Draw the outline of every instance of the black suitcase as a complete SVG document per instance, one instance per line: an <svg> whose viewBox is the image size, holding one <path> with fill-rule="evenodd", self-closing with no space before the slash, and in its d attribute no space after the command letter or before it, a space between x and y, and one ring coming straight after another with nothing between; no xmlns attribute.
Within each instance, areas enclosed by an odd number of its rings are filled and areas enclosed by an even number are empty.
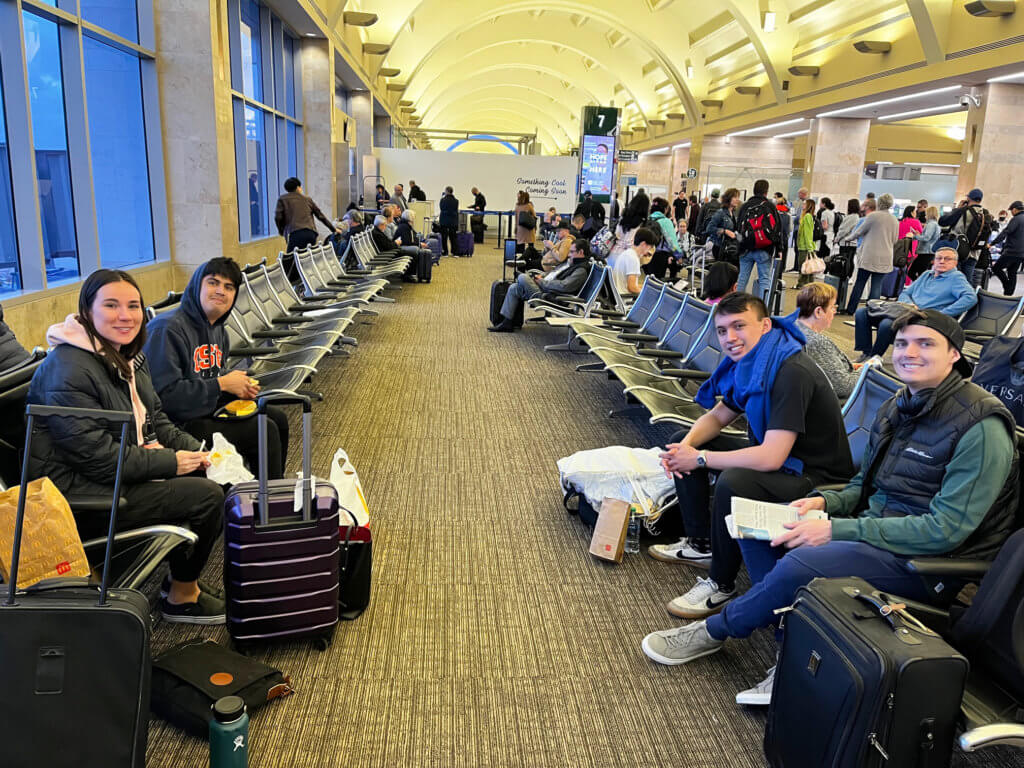
<svg viewBox="0 0 1024 768"><path fill-rule="evenodd" d="M416 275L419 282L430 282L431 280L433 261L433 256L431 252L422 249L417 256L417 271Z"/></svg>
<svg viewBox="0 0 1024 768"><path fill-rule="evenodd" d="M117 509L115 504L111 511L103 578L98 586L82 578L48 579L21 591L0 585L0 657L6 674L0 703L0 765L7 767L44 766L51 768L99 766L106 768L143 768L145 761L150 701L150 609L146 597L136 590L107 588ZM122 424L121 438L112 499L119 499L124 447L132 413L35 405L27 407L27 434L32 435L34 417L91 418ZM24 496L18 500L9 583L16 584L20 541L23 528ZM27 450L20 481L23 488L28 478Z"/></svg>
<svg viewBox="0 0 1024 768"><path fill-rule="evenodd" d="M517 262L503 260L502 273L502 279L492 283L490 295L490 318L492 326L497 325L504 319L500 311L507 293L515 283L516 275L515 267ZM517 327L522 327L524 323L524 302L520 302L513 321ZM506 269L510 264L513 268L513 280L507 280L506 275Z"/></svg>
<svg viewBox="0 0 1024 768"><path fill-rule="evenodd" d="M834 287L837 292L836 305L841 308L846 307L849 282L848 278L826 273L823 278L824 282Z"/></svg>
<svg viewBox="0 0 1024 768"><path fill-rule="evenodd" d="M785 630L773 688L764 741L765 754L772 768L847 768L875 766L906 768L935 768L949 764L968 667L967 660L932 631L890 608L899 598L884 595L860 578L817 579L798 590L792 609L784 613Z"/></svg>

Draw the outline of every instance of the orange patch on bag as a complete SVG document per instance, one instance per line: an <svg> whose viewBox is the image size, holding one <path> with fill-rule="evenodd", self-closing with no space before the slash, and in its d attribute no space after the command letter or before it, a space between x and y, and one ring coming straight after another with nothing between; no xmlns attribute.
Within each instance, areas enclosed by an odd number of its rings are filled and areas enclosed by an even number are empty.
<svg viewBox="0 0 1024 768"><path fill-rule="evenodd" d="M212 674L209 679L212 684L218 686L225 686L233 682L233 677L230 673L222 672Z"/></svg>
<svg viewBox="0 0 1024 768"><path fill-rule="evenodd" d="M59 575L63 575L69 573L71 569L71 565L68 561L64 561L56 565L56 571Z"/></svg>

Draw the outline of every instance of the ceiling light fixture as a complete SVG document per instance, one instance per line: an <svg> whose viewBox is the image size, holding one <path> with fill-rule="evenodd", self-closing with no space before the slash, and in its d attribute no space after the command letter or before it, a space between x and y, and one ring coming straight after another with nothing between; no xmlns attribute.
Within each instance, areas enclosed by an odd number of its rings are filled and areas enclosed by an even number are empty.
<svg viewBox="0 0 1024 768"><path fill-rule="evenodd" d="M652 155L655 156L667 155L670 151L669 147L663 147L658 149L644 151L640 153L640 157Z"/></svg>
<svg viewBox="0 0 1024 768"><path fill-rule="evenodd" d="M955 168L959 168L961 164L952 164L940 163L927 162L919 164L926 167L938 167Z"/></svg>
<svg viewBox="0 0 1024 768"><path fill-rule="evenodd" d="M677 144L672 146L673 150L691 147L692 142L687 142Z"/></svg>
<svg viewBox="0 0 1024 768"><path fill-rule="evenodd" d="M893 165L893 162L889 161L877 161L876 160L875 165Z"/></svg>
<svg viewBox="0 0 1024 768"><path fill-rule="evenodd" d="M690 64L686 64L686 76L689 80L694 78L694 67Z"/></svg>
<svg viewBox="0 0 1024 768"><path fill-rule="evenodd" d="M965 140L966 132L965 127L961 126L954 126L946 130L946 135L950 138L961 141Z"/></svg>
<svg viewBox="0 0 1024 768"><path fill-rule="evenodd" d="M803 122L806 119L802 117L789 120L758 127L734 132L727 134L728 137L736 137L746 135L752 133L795 124Z"/></svg>
<svg viewBox="0 0 1024 768"><path fill-rule="evenodd" d="M953 105L945 105L938 107L927 108L902 112L877 117L878 121L887 121L906 117L962 111L965 108L959 104Z"/></svg>
<svg viewBox="0 0 1024 768"><path fill-rule="evenodd" d="M851 112L883 106L883 105L921 98L931 95L950 92L961 89L960 85L950 86L882 100L861 105L832 110L815 115L819 118L834 116Z"/></svg>
<svg viewBox="0 0 1024 768"><path fill-rule="evenodd" d="M762 27L764 32L769 33L773 32L776 27L776 13L771 11L765 11L762 15Z"/></svg>
<svg viewBox="0 0 1024 768"><path fill-rule="evenodd" d="M805 135L809 134L810 128L802 130L786 133L776 135L771 138L778 139L794 137Z"/></svg>
<svg viewBox="0 0 1024 768"><path fill-rule="evenodd" d="M1024 77L1024 71L1020 71L1022 72L1018 72L1006 75L991 78L986 81L989 83L995 83L1008 81L1018 79Z"/></svg>

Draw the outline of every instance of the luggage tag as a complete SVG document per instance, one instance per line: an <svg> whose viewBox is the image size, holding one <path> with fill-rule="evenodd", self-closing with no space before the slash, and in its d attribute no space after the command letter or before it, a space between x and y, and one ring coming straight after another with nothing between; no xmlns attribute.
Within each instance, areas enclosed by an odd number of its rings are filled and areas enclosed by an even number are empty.
<svg viewBox="0 0 1024 768"><path fill-rule="evenodd" d="M297 480L294 491L293 510L296 514L301 515L303 510L303 491L305 484L303 481L303 472L296 472ZM314 475L310 475L310 515L315 518L317 506L317 497L316 493L317 483L317 479Z"/></svg>

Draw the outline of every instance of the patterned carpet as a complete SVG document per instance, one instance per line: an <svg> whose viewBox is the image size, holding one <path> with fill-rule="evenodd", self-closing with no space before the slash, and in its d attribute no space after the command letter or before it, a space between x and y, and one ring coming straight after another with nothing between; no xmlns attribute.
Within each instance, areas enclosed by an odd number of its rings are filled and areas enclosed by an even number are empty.
<svg viewBox="0 0 1024 768"><path fill-rule="evenodd" d="M694 572L637 555L628 556L620 567L598 563L587 552L590 532L563 511L554 461L575 451L613 444L648 446L663 443L670 432L646 426L646 419L607 419L606 410L622 402L621 390L600 374L574 374L575 355L543 352L543 344L561 341L564 333L533 324L519 334L497 335L486 332L489 287L500 271L499 253L489 246L471 259L444 259L430 285L407 285L395 304L380 305L381 317L353 329L360 343L350 358L329 358L314 382L326 400L315 408L314 470L325 471L336 447L345 447L359 471L373 514L375 556L372 606L359 620L340 625L332 648L322 653L305 641L267 648L256 655L292 676L298 694L266 706L252 718L250 765L259 767L436 768L761 767L764 713L735 706L734 693L759 681L774 658L774 641L765 633L684 668L665 668L649 662L638 647L645 632L677 624L663 604L693 584ZM150 727L149 767L206 766L207 745L156 718ZM159 624L155 631L155 651L197 635L227 641L224 630ZM1024 766L1024 758L1002 751L958 765ZM217 579L221 563L216 556L207 575Z"/></svg>

